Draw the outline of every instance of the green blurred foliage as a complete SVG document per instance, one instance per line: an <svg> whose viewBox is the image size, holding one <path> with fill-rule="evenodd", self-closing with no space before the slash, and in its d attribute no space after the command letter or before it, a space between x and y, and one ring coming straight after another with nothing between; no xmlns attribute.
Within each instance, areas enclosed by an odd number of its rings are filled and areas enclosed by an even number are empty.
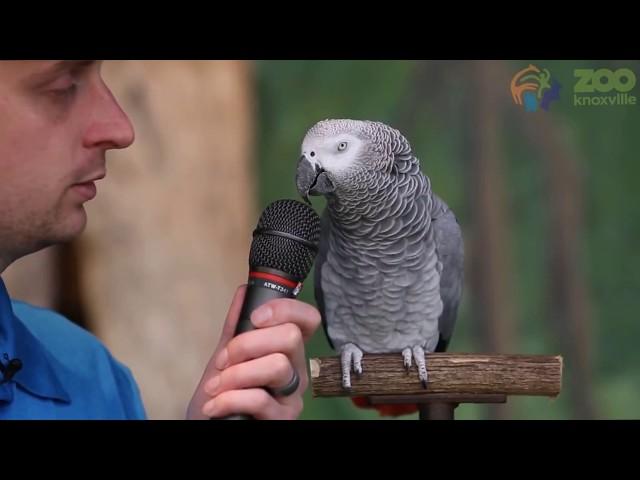
<svg viewBox="0 0 640 480"><path fill-rule="evenodd" d="M403 129L435 190L455 210L466 234L469 214L465 188L467 168L463 147L469 126L467 102L471 93L464 62L426 63L410 61L257 61L259 182L261 207L278 198L298 198L294 178L300 143L307 129L319 120L327 118L350 118L378 120ZM575 107L572 102L575 68L630 68L640 75L640 62L618 61L530 61L509 61L507 67L511 75L531 63L548 68L562 86L560 99L552 103L549 112L527 113L523 121L536 122L536 115L552 115L578 154L583 182L584 234L579 252L588 286L593 315L591 328L594 357L595 396L600 418L639 418L640 410L640 350L635 343L640 340L640 323L635 310L638 306L640 258L634 245L640 240L640 204L637 200L636 183L640 177L640 106ZM499 118L511 235L518 353L543 354L563 354L546 315L547 264L545 258L548 206L541 152L526 138L508 111ZM561 419L573 416L566 390L557 399L510 397L516 419ZM303 419L379 419L375 412L355 408L347 398L317 399L307 393ZM465 296L450 351L480 351L473 316ZM320 329L308 346L308 356L333 355ZM483 418L483 408L472 404L458 407L456 417L460 419ZM303 289L302 299L313 304L313 273ZM428 72L433 80L421 87L418 68ZM416 78L425 102L415 107ZM324 208L324 199L312 198L318 213ZM504 78L504 94L510 98L509 78ZM570 374L570 365L565 365L565 376ZM409 121L402 115L412 110ZM522 109L511 102L507 108ZM629 93L637 95L640 85ZM399 419L417 418L414 414Z"/></svg>

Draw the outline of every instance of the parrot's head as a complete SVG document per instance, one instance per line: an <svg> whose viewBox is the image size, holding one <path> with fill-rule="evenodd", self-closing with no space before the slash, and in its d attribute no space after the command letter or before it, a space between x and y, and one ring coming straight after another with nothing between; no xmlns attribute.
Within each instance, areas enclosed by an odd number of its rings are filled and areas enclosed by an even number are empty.
<svg viewBox="0 0 640 480"><path fill-rule="evenodd" d="M391 175L394 171L395 160L398 155L411 155L409 142L396 130L380 122L345 119L331 119L318 122L309 129L303 140L296 175L296 186L301 196L308 202L308 195L329 195L341 191L353 191L363 187L373 178L382 175Z"/></svg>

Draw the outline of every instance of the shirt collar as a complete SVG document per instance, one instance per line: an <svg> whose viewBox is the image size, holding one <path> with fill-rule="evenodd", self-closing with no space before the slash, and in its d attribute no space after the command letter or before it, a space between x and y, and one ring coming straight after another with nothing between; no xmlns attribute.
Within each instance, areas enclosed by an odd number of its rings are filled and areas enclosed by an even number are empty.
<svg viewBox="0 0 640 480"><path fill-rule="evenodd" d="M19 358L22 363L22 368L15 373L11 380L32 394L40 397L53 399L69 403L71 399L64 387L61 378L64 374L64 368L51 354L45 347L14 314L9 296L4 283L0 277L0 357L6 352L10 358ZM2 358L3 364L8 363Z"/></svg>

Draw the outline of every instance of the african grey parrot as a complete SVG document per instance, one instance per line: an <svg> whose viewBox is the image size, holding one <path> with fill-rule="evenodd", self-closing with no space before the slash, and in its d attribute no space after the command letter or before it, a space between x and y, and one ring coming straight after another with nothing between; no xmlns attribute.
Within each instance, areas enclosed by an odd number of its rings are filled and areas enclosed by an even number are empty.
<svg viewBox="0 0 640 480"><path fill-rule="evenodd" d="M452 335L463 288L463 239L456 218L445 202L432 192L429 178L424 175L407 139L397 130L380 122L340 119L319 121L304 135L296 175L298 193L308 202L308 195L325 195L328 204L323 214L320 244L315 266L315 293L325 332L332 348L340 350L343 388L351 388L351 369L361 376L363 353L401 352L405 368L409 371L414 358L421 383L426 389L428 377L424 352L445 351Z"/></svg>

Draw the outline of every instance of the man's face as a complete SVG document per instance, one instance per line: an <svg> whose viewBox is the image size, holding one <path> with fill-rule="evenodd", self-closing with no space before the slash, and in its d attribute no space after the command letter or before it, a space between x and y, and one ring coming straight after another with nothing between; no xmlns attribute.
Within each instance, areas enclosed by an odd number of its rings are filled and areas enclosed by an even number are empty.
<svg viewBox="0 0 640 480"><path fill-rule="evenodd" d="M105 176L105 151L114 148L125 148L134 141L133 127L102 80L99 62L59 61L0 61L0 255L12 260L54 243L70 240L81 232L86 224L86 214L82 205L96 195L96 188L94 182Z"/></svg>

